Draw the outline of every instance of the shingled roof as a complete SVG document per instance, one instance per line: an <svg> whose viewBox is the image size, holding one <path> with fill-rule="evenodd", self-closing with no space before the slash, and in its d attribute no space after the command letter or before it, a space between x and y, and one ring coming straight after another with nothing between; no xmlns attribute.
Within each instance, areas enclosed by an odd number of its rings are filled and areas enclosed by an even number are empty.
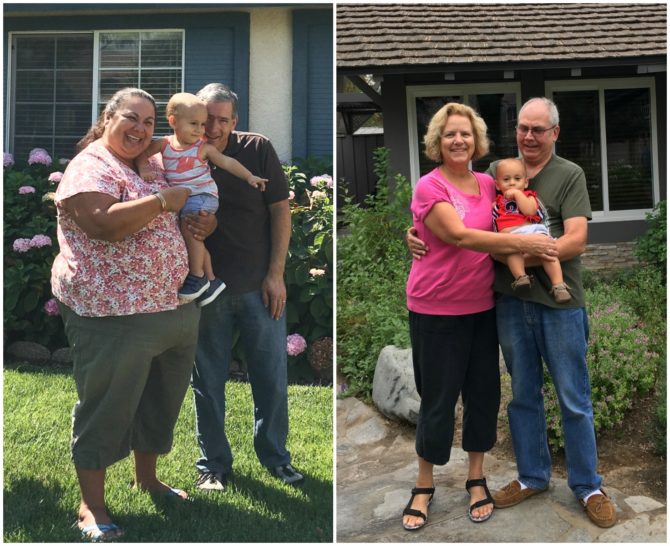
<svg viewBox="0 0 670 546"><path fill-rule="evenodd" d="M414 68L450 64L571 61L590 61L619 58L658 58L666 55L666 22L667 8L665 4L537 4L337 4L336 16L337 56L338 69L381 71L391 68Z"/></svg>

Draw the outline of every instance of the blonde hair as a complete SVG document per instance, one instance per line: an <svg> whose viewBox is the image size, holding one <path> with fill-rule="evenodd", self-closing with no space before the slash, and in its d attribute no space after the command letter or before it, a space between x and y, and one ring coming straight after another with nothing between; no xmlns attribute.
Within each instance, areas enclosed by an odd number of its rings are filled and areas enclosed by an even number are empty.
<svg viewBox="0 0 670 546"><path fill-rule="evenodd" d="M474 109L466 105L459 103L447 103L435 113L431 119L426 133L424 137L425 155L430 159L436 162L442 161L441 150L441 137L448 118L452 115L459 115L467 117L470 121L472 125L475 144L475 151L472 159L478 159L486 155L489 150L489 141L487 135L487 126L483 119Z"/></svg>
<svg viewBox="0 0 670 546"><path fill-rule="evenodd" d="M171 115L178 116L183 109L188 109L194 106L201 106L206 108L205 103L199 98L197 96L190 93L176 93L169 100L166 107L166 118L169 118Z"/></svg>

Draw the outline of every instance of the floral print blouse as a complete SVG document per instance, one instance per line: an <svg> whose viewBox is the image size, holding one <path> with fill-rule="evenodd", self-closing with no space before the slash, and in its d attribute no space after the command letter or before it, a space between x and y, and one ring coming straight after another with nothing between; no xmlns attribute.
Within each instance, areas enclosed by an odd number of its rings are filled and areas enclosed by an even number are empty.
<svg viewBox="0 0 670 546"><path fill-rule="evenodd" d="M188 272L187 251L178 226L177 214L169 212L162 213L137 232L118 242L109 242L91 239L79 228L73 219L62 207L62 200L80 193L97 192L110 195L123 202L139 199L167 186L160 164L151 159L156 176L156 181L146 182L129 167L116 159L99 140L92 143L72 160L65 171L56 193L58 217L57 233L60 251L53 264L51 281L53 295L80 316L96 317L158 312L175 309L178 304L177 292Z"/></svg>

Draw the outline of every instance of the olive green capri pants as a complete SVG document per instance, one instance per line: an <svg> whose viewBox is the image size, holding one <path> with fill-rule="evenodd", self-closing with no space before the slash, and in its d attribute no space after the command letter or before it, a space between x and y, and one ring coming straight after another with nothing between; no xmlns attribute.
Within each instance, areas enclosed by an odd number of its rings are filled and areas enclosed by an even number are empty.
<svg viewBox="0 0 670 546"><path fill-rule="evenodd" d="M74 408L71 450L73 463L79 468L90 470L103 469L128 456L131 450L159 454L169 453L173 442L173 431L191 378L197 341L200 311L193 302L169 311L121 316L81 317L61 302L60 307L65 329L73 355L73 372L79 399Z"/></svg>

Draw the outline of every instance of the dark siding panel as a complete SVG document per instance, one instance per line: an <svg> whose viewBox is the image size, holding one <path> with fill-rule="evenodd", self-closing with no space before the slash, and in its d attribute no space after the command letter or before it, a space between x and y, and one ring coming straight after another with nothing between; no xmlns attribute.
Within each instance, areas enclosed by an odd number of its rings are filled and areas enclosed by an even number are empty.
<svg viewBox="0 0 670 546"><path fill-rule="evenodd" d="M206 84L214 82L225 84L238 94L238 130L248 130L249 53L249 17L245 14L229 18L225 23L208 28L187 29L185 40L185 91L195 93Z"/></svg>
<svg viewBox="0 0 670 546"><path fill-rule="evenodd" d="M332 10L321 11L298 11L293 14L293 40L294 44L293 61L293 157L332 157L333 113L333 66L332 62L333 52L332 48L333 34Z"/></svg>
<svg viewBox="0 0 670 546"><path fill-rule="evenodd" d="M352 197L354 203L362 203L366 196L376 191L376 177L374 171L374 159L373 152L376 148L384 146L384 135L377 135L341 136L337 138L337 172L338 185L341 184L346 190L348 195Z"/></svg>

